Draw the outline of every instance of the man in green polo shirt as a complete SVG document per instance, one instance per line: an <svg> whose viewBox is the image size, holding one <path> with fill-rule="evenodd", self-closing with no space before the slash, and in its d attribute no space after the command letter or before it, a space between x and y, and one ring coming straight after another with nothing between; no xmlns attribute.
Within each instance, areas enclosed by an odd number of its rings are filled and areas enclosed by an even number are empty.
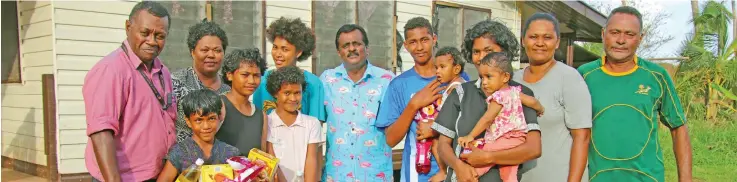
<svg viewBox="0 0 737 182"><path fill-rule="evenodd" d="M691 163L692 153L686 123L686 119L672 80L664 68L634 55L643 37L641 15L638 10L626 5L613 10L608 17L606 26L601 33L606 56L577 68L588 84L593 106L593 123L589 156L589 177L591 182L606 181L648 181L664 182L663 154L658 139L658 121L662 123L671 130L680 181L691 181Z"/></svg>

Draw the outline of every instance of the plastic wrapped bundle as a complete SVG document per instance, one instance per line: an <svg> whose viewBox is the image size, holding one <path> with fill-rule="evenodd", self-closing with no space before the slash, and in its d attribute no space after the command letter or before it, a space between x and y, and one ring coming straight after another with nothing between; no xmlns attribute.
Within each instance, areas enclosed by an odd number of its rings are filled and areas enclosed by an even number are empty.
<svg viewBox="0 0 737 182"><path fill-rule="evenodd" d="M227 179L223 179L223 182L255 182L259 177L264 178L266 177L266 171L264 171L266 166L263 162L259 161L252 161L245 157L239 156L235 156L237 157L232 157L226 161L233 169L235 176L233 180Z"/></svg>

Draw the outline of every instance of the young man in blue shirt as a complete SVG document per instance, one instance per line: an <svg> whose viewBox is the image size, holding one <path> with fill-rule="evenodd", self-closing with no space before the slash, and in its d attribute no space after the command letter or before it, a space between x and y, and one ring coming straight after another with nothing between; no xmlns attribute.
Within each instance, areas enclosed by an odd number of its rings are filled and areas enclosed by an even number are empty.
<svg viewBox="0 0 737 182"><path fill-rule="evenodd" d="M386 136L386 141L389 146L393 147L406 137L402 160L401 177L401 182L429 181L439 170L435 157L431 157L431 169L429 173L425 174L417 174L415 167L415 161L417 137L417 124L413 120L419 109L432 103L441 97L440 91L445 90L436 79L436 70L433 59L433 48L437 41L437 37L435 34L431 24L427 19L420 17L416 17L409 20L404 27L405 38L404 45L414 59L415 66L395 78L389 85L380 106L376 126L384 129ZM468 76L463 72L462 77L468 81Z"/></svg>

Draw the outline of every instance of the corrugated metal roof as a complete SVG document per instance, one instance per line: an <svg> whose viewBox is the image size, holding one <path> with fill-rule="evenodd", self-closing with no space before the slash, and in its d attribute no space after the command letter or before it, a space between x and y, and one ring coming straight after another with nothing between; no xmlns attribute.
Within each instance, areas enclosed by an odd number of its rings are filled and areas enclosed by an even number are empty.
<svg viewBox="0 0 737 182"><path fill-rule="evenodd" d="M565 25L567 29L575 31L575 41L597 42L601 42L601 32L606 23L606 16L581 1L524 1L523 6L528 6L534 9L536 11L525 12L523 15L523 21L528 16L536 12L543 12L550 13L556 16L561 24Z"/></svg>

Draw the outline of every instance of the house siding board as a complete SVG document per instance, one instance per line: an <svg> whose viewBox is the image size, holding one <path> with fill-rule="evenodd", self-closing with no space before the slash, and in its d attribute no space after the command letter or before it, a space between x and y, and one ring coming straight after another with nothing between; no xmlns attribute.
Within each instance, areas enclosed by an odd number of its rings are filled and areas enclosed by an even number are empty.
<svg viewBox="0 0 737 182"><path fill-rule="evenodd" d="M266 21L265 26L268 27L270 23L278 19L283 16L290 18L299 18L303 22L309 27L311 28L312 14L312 2L306 1L288 2L270 1L266 1ZM273 58L271 56L271 47L274 45L270 42L269 42L267 37L265 37L266 44L265 49L266 54L265 58L267 62L268 69L275 69ZM312 57L308 57L305 61L297 62L297 66L305 70L312 72Z"/></svg>
<svg viewBox="0 0 737 182"><path fill-rule="evenodd" d="M5 120L17 122L31 122L39 124L43 123L43 112L40 110L42 109L23 107L19 107L16 105L10 106L2 105L2 119ZM2 126L5 127L5 125ZM33 96L35 95L30 95Z"/></svg>
<svg viewBox="0 0 737 182"><path fill-rule="evenodd" d="M41 82L39 81L25 81L25 83L23 84L4 84L3 87L3 94L12 95L40 95L42 90ZM3 119L6 113L3 109ZM23 112L18 112L21 113Z"/></svg>
<svg viewBox="0 0 737 182"><path fill-rule="evenodd" d="M23 25L20 26L20 30L19 34L20 38L25 40L28 39L41 37L50 35L52 34L51 29L52 23L49 19L45 21Z"/></svg>
<svg viewBox="0 0 737 182"><path fill-rule="evenodd" d="M44 166L47 165L45 152L34 149L30 149L16 146L14 142L11 142L10 145L3 143L2 146L3 156L14 159L19 160L25 161L31 163ZM17 140L12 140L15 141Z"/></svg>
<svg viewBox="0 0 737 182"><path fill-rule="evenodd" d="M67 174L86 173L88 172L85 166L86 166L85 161L83 157L81 158L78 157L74 154L66 154L60 153L59 156L60 157L58 166L59 168L59 173L62 174ZM84 151L84 148L76 147L70 149L75 150L80 150ZM62 151L64 150L59 150Z"/></svg>
<svg viewBox="0 0 737 182"><path fill-rule="evenodd" d="M43 114L43 107L40 78L41 74L53 73L53 57L50 53L53 46L52 35L50 23L52 19L52 7L50 2L22 1L18 3L18 23L21 29L19 31L21 63L21 83L3 83L2 104L2 116L0 120L2 140L2 156L40 165L46 165L46 158L44 145Z"/></svg>
<svg viewBox="0 0 737 182"><path fill-rule="evenodd" d="M76 25L81 26L100 27L109 28L124 29L125 24L124 23L128 16L126 15L121 15L100 13L94 12L84 11L65 9L57 9L55 12L55 21L56 25Z"/></svg>
<svg viewBox="0 0 737 182"><path fill-rule="evenodd" d="M34 67L49 66L53 66L53 52L50 50L46 50L48 51L44 51L29 53L24 53L22 59L22 65L25 67ZM39 93L40 95L40 90Z"/></svg>
<svg viewBox="0 0 737 182"><path fill-rule="evenodd" d="M432 22L432 1L421 1L401 0L396 1L397 11L396 10L397 17L397 29L405 40L406 36L404 32L404 27L408 20L415 17L424 17ZM398 74L399 74L410 69L414 66L414 62L411 54L407 51L404 45L400 51L400 56L402 60L402 70L398 70ZM404 146L399 144L396 146Z"/></svg>
<svg viewBox="0 0 737 182"><path fill-rule="evenodd" d="M86 172L84 165L84 149L86 144L84 106L81 89L86 73L98 61L120 45L124 38L124 23L131 8L135 5L136 1L92 2L81 2L69 1L49 2L45 1L37 2L24 1L19 3L22 46L22 64L23 84L4 84L5 90L2 97L3 111L2 125L3 151L14 151L3 155L42 165L46 163L42 144L43 138L43 120L40 75L46 73L56 73L59 143L59 172L65 174ZM282 16L301 19L310 27L312 22L311 2L293 2L271 1L266 3L265 26ZM491 9L493 18L503 21L517 34L520 30L520 21L519 14L514 3L479 1L450 1L462 5ZM420 16L432 20L432 1L422 1L398 0L396 5L398 18L397 27L404 37L403 27L410 18ZM410 54L403 47L399 52L403 60L404 72L414 65ZM269 67L274 69L273 60L270 55L271 44L267 40L264 50ZM296 65L306 70L312 71L312 57Z"/></svg>
<svg viewBox="0 0 737 182"><path fill-rule="evenodd" d="M84 162L84 154L87 141L83 98L81 92L86 74L98 61L120 46L121 42L125 40L125 21L136 2L130 1L80 2L74 1L54 2L54 38L56 43L53 48L54 52L56 75L58 147L59 173L64 174L83 173L87 172Z"/></svg>
<svg viewBox="0 0 737 182"><path fill-rule="evenodd" d="M22 12L39 8L50 5L50 1L20 1L18 4L18 10Z"/></svg>
<svg viewBox="0 0 737 182"><path fill-rule="evenodd" d="M86 124L85 119L86 121L86 116L83 114L65 114L58 118L59 120L64 122L59 122L58 127L61 131L61 129L68 130L81 130L86 129Z"/></svg>

